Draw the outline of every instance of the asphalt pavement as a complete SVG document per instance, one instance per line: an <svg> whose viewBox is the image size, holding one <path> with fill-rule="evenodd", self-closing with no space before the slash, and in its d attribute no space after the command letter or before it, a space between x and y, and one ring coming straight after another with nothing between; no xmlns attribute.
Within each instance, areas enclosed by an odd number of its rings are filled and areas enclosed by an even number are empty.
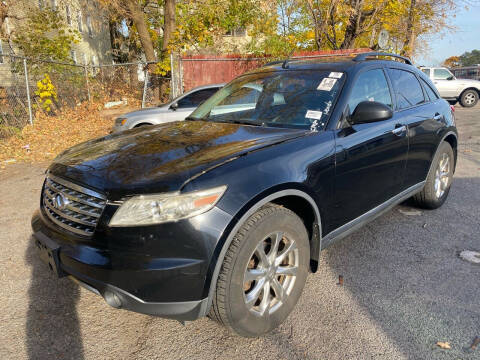
<svg viewBox="0 0 480 360"><path fill-rule="evenodd" d="M469 349L475 338L480 336L480 266L462 260L458 254L463 250L480 251L480 104L472 109L456 108L457 124L460 134L458 164L449 198L442 208L431 211L418 211L404 203L360 230L330 247L322 254L320 270L309 277L303 294L295 309L283 325L268 335L254 339L245 339L232 334L214 322L206 318L182 325L178 322L111 308L99 297L65 279L57 280L37 256L31 238L30 217L39 204L39 195L46 165L13 164L0 171L0 359L319 359L480 359L480 345L474 352ZM449 343L452 349L442 349L435 344L439 341ZM343 276L343 285L338 285L339 275Z"/></svg>

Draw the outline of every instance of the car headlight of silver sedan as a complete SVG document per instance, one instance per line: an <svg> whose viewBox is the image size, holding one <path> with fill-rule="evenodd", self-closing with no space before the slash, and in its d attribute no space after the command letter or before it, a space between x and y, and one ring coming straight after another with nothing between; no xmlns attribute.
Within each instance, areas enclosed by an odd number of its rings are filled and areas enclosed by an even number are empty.
<svg viewBox="0 0 480 360"><path fill-rule="evenodd" d="M220 186L214 188L182 194L177 192L171 193L148 195L141 195L130 198L123 203L115 213L109 224L111 226L127 226L148 225L176 221L201 214L213 208L224 193L227 187L225 186Z"/></svg>

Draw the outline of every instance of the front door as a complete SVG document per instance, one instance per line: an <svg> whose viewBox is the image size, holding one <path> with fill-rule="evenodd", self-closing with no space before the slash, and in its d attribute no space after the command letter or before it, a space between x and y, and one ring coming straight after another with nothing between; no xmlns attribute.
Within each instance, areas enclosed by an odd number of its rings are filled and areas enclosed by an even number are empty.
<svg viewBox="0 0 480 360"><path fill-rule="evenodd" d="M336 130L336 166L335 185L336 207L335 211L337 228L360 216L379 205L385 202L402 191L408 148L407 130L400 114L395 113L392 119L365 124L344 125L342 129ZM374 101L381 102L393 108L392 94L383 69L379 68L365 71L358 76L349 96L347 114L351 115L358 104L363 101Z"/></svg>

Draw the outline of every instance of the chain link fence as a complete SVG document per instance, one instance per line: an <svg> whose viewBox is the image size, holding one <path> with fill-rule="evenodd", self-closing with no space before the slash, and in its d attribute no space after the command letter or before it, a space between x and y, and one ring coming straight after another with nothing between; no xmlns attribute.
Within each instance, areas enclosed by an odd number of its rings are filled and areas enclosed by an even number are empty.
<svg viewBox="0 0 480 360"><path fill-rule="evenodd" d="M54 116L65 107L72 108L84 101L98 101L105 104L126 103L144 107L156 104L159 98L158 85L161 79L149 76L146 63L109 64L103 65L85 65L71 64L52 61L36 61L18 56L6 55L0 57L0 138L10 136L29 123L34 123L36 116L41 113ZM169 77L162 81L170 81Z"/></svg>

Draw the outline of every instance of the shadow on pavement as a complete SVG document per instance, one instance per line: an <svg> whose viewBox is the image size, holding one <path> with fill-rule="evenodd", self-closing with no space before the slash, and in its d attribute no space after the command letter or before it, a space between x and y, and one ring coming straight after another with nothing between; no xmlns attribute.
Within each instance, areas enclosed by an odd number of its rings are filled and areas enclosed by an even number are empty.
<svg viewBox="0 0 480 360"><path fill-rule="evenodd" d="M57 279L45 263L40 260L32 237L30 238L25 257L27 262L31 267L31 281L28 293L29 301L26 324L26 343L29 359L83 359L83 348L79 322L76 310L76 304L79 298L79 287L67 278Z"/></svg>
<svg viewBox="0 0 480 360"><path fill-rule="evenodd" d="M418 216L407 216L399 212L403 207L397 207L350 236L331 246L323 255L324 265L330 267L337 275L345 275L344 287L398 348L411 359L441 359L445 358L478 359L480 355L479 348L473 353L468 350L474 338L480 335L480 288L477 283L480 276L480 266L460 260L458 254L465 249L480 251L479 233L480 229L478 204L480 200L480 178L455 178L449 197L443 207L435 210L423 210ZM435 345L437 341L448 341L453 348L447 352L441 350ZM404 205L405 210L414 210Z"/></svg>

